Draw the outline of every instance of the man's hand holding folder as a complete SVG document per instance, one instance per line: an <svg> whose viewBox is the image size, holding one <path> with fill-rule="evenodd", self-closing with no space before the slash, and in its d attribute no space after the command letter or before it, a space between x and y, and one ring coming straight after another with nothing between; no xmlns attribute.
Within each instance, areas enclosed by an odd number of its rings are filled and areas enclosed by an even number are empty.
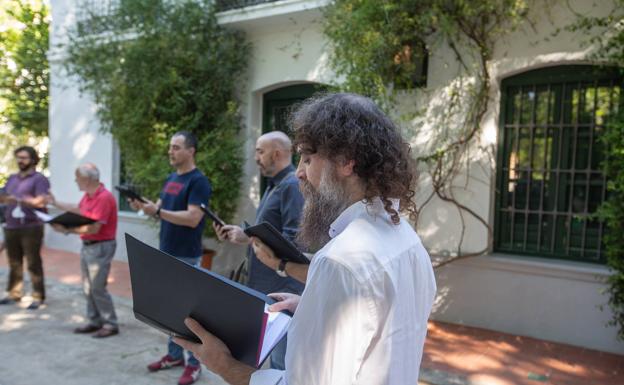
<svg viewBox="0 0 624 385"><path fill-rule="evenodd" d="M173 341L184 349L191 351L210 371L221 374L223 378L228 378L228 383L232 385L248 385L249 379L256 368L245 364L233 358L231 353L227 346L218 338L204 329L197 321L191 318L187 318L184 322L187 327L201 340L201 343L196 343L174 336Z"/></svg>
<svg viewBox="0 0 624 385"><path fill-rule="evenodd" d="M268 296L278 301L269 306L269 311L274 312L279 312L286 311L294 314L299 303L301 297L299 295L291 293L272 293Z"/></svg>
<svg viewBox="0 0 624 385"><path fill-rule="evenodd" d="M173 341L185 349L190 351L214 373L218 373L232 385L247 385L252 374L256 369L233 358L231 353L227 346L218 338L206 330L195 320L191 318L187 318L184 322L187 327L201 340L201 343L196 343L177 337L173 338ZM268 295L277 301L269 306L268 310L272 312L288 311L294 313L299 303L300 296L292 293L273 293Z"/></svg>

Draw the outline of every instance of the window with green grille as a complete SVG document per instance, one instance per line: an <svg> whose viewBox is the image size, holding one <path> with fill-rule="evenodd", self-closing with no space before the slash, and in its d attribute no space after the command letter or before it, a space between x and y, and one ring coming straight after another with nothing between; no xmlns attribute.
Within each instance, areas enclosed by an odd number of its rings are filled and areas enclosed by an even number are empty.
<svg viewBox="0 0 624 385"><path fill-rule="evenodd" d="M604 153L600 137L606 122L622 105L622 78L617 69L591 66L571 65L532 70L506 79L501 84L501 109L496 190L495 235L495 251L602 263L606 260L602 248L603 224L592 216L606 197L606 182L601 165Z"/></svg>

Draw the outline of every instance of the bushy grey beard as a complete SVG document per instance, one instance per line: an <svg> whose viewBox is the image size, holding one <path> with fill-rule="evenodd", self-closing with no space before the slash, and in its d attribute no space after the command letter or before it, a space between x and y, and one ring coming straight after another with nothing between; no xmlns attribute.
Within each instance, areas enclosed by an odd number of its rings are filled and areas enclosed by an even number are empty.
<svg viewBox="0 0 624 385"><path fill-rule="evenodd" d="M300 181L300 189L305 201L302 214L299 232L296 238L297 243L302 246L309 252L315 252L321 249L330 239L329 232L330 226L343 211L351 204L347 193L345 184L339 180L336 171L334 167L324 169L321 175L318 191L307 181Z"/></svg>

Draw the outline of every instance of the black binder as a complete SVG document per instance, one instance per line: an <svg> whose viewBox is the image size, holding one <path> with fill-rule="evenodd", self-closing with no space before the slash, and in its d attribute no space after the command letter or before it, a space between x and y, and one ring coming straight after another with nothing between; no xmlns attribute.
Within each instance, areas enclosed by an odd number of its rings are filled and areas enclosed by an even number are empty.
<svg viewBox="0 0 624 385"><path fill-rule="evenodd" d="M58 224L64 226L68 228L73 228L94 223L98 221L72 212L66 212L53 217L47 214L40 211L35 210L35 214L43 221L50 224Z"/></svg>
<svg viewBox="0 0 624 385"><path fill-rule="evenodd" d="M244 232L249 236L255 236L261 240L272 249L276 257L285 261L303 264L309 264L310 260L300 251L297 248L294 243L287 239L273 226L267 222L262 222L262 223L244 228Z"/></svg>
<svg viewBox="0 0 624 385"><path fill-rule="evenodd" d="M184 325L184 318L189 317L194 318L207 330L223 341L229 348L234 358L258 369L277 343L286 332L291 317L283 313L268 313L265 308L276 301L263 294L220 276L212 272L189 264L149 246L126 233L125 237L130 271L134 314L137 319L170 335L198 342L198 338Z"/></svg>

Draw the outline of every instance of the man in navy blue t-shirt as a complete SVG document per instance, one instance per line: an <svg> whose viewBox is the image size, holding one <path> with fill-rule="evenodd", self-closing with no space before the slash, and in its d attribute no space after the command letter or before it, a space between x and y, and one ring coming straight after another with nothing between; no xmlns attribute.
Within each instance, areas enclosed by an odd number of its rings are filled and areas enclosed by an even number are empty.
<svg viewBox="0 0 624 385"><path fill-rule="evenodd" d="M165 182L157 202L141 203L137 201L132 201L133 208L142 209L145 214L161 219L160 236L160 249L165 252L191 264L197 265L202 254L202 245L201 240L205 222L204 215L200 207L202 203L208 205L211 194L211 186L205 175L195 167L195 154L197 150L197 139L191 132L181 131L173 135L171 139L168 153L171 166L175 167L175 172L169 175ZM185 365L184 350L170 339L168 345L168 354L148 366L149 371L155 371ZM178 385L189 385L196 381L201 372L200 362L189 351L185 369L179 380Z"/></svg>

